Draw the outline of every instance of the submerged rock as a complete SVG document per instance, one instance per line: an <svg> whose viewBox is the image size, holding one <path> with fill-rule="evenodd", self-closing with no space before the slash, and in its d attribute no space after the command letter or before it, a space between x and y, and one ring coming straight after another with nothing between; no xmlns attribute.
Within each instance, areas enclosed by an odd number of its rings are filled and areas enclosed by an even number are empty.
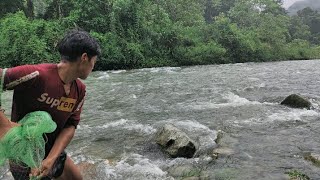
<svg viewBox="0 0 320 180"><path fill-rule="evenodd" d="M294 108L305 108L310 109L311 107L311 102L296 94L292 94L290 95L281 102L282 105L284 105Z"/></svg>
<svg viewBox="0 0 320 180"><path fill-rule="evenodd" d="M222 139L225 132L221 130L218 130L217 136L215 140L216 144L219 144L221 140Z"/></svg>
<svg viewBox="0 0 320 180"><path fill-rule="evenodd" d="M309 161L313 163L313 165L316 165L314 166L320 167L320 154L312 153L307 153L304 155L304 159Z"/></svg>
<svg viewBox="0 0 320 180"><path fill-rule="evenodd" d="M233 155L235 153L234 150L227 147L220 147L213 150L212 158L213 157L214 158L223 157L227 157Z"/></svg>
<svg viewBox="0 0 320 180"><path fill-rule="evenodd" d="M176 165L170 168L168 172L170 176L171 176L177 179L186 180L208 180L210 179L208 174L203 171L198 167L188 164L190 165Z"/></svg>
<svg viewBox="0 0 320 180"><path fill-rule="evenodd" d="M90 180L100 179L97 176L97 174L96 165L91 163L85 162L80 162L82 163L78 164L79 169L81 173L82 174L84 179L92 179Z"/></svg>
<svg viewBox="0 0 320 180"><path fill-rule="evenodd" d="M189 175L187 174L192 174L189 172L191 172L195 171L196 167L194 167L194 166L190 164L185 164L187 165L175 165L168 170L169 175L177 178L178 177L183 177Z"/></svg>
<svg viewBox="0 0 320 180"><path fill-rule="evenodd" d="M165 125L164 127L159 130L156 136L156 143L160 145L164 150L166 152L172 157L174 158L179 157L192 158L196 151L196 148L193 141L188 137L186 133L183 132L174 126L172 125Z"/></svg>

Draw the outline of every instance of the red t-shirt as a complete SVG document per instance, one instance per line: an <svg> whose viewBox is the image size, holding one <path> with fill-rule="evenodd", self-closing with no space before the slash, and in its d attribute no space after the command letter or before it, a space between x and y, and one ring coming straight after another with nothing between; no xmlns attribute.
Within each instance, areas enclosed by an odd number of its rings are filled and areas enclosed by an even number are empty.
<svg viewBox="0 0 320 180"><path fill-rule="evenodd" d="M58 69L56 64L40 64L38 65L25 65L7 69L4 80L4 89L14 90L13 99L11 121L17 122L23 118L27 113L35 111L47 111L52 117L53 121L55 121L57 125L57 129L52 133L46 135L48 139L46 146L46 155L51 148L56 138L63 128L72 125L76 127L80 120L80 115L85 95L85 85L78 79L71 83L70 92L67 96L63 86L64 85L58 74Z"/></svg>

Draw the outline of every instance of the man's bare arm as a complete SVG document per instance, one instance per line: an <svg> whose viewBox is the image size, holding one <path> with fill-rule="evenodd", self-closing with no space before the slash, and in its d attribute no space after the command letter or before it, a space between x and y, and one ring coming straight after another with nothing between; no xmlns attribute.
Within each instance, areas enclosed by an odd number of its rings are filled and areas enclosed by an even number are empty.
<svg viewBox="0 0 320 180"><path fill-rule="evenodd" d="M54 145L51 150L49 154L45 160L43 160L41 169L40 170L40 176L42 177L48 175L50 172L56 159L58 158L63 151L71 141L75 133L75 128L74 126L71 126L64 128L60 133L55 141Z"/></svg>

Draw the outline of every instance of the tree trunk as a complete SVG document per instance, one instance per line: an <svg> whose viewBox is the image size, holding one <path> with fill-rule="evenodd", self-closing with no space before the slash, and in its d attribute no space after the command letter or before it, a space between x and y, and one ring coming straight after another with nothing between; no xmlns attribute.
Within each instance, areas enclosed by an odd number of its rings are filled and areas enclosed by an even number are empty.
<svg viewBox="0 0 320 180"><path fill-rule="evenodd" d="M34 6L32 0L27 0L27 6L25 8L25 13L28 18L33 19L34 17Z"/></svg>

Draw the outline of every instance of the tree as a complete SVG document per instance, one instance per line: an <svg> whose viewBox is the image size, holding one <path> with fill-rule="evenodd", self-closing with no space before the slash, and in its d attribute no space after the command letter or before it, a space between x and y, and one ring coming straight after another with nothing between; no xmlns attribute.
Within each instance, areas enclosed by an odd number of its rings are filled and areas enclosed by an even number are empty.
<svg viewBox="0 0 320 180"><path fill-rule="evenodd" d="M34 18L34 5L32 0L27 0L26 4L25 11L26 16L32 19Z"/></svg>
<svg viewBox="0 0 320 180"><path fill-rule="evenodd" d="M47 20L50 19L60 19L68 16L72 9L74 9L76 1L62 0L47 0L47 4L42 7L45 7L46 9L43 15L43 18ZM83 6L86 7L90 7L88 6Z"/></svg>
<svg viewBox="0 0 320 180"><path fill-rule="evenodd" d="M57 43L59 38L61 34L61 28L56 28L59 26L54 22L46 22L42 20L31 20L27 18L23 12L18 13L10 15L0 21L0 60L1 58L0 65L2 67L15 66L25 64L31 64L43 62L54 62L58 60L58 55L54 48L56 42Z"/></svg>
<svg viewBox="0 0 320 180"><path fill-rule="evenodd" d="M289 31L292 40L297 39L309 40L311 37L310 27L303 22L302 18L296 15L295 15L290 18L290 24Z"/></svg>
<svg viewBox="0 0 320 180"><path fill-rule="evenodd" d="M24 6L23 1L19 0L1 0L0 3L0 18L7 14L8 13L13 13L24 9Z"/></svg>
<svg viewBox="0 0 320 180"><path fill-rule="evenodd" d="M227 17L222 14L216 18L215 22L211 25L212 31L212 37L227 50L226 54L229 62L235 62L233 63L252 61L260 61L264 59L260 59L261 55L259 51L261 44L260 40L259 40L257 32L250 30L243 30L238 27L236 23L234 23Z"/></svg>
<svg viewBox="0 0 320 180"><path fill-rule="evenodd" d="M221 0L206 0L205 7L205 11L204 16L207 23L213 23L211 22L215 19L213 18L216 17L221 13L225 13L224 14L228 13L228 12L235 4L236 0L227 0L229 1Z"/></svg>
<svg viewBox="0 0 320 180"><path fill-rule="evenodd" d="M312 8L307 7L302 10L298 11L297 15L299 16L304 23L310 27L310 30L312 34L314 34L320 32L320 14L315 10L310 9Z"/></svg>
<svg viewBox="0 0 320 180"><path fill-rule="evenodd" d="M162 8L167 10L167 12L169 15L170 19L174 22L182 25L183 26L195 26L203 24L205 21L204 16L203 18L205 7L205 1L201 0L202 1L186 0L158 0L157 3L159 3Z"/></svg>

